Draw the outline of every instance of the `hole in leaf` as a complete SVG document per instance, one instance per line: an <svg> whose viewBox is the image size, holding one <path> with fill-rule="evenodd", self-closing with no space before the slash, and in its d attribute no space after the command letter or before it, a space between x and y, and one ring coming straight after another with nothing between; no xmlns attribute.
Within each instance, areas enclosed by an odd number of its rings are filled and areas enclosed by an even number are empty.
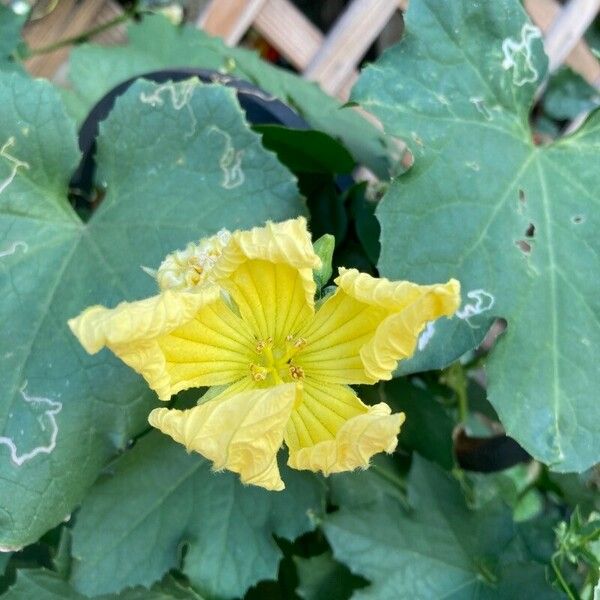
<svg viewBox="0 0 600 600"><path fill-rule="evenodd" d="M412 153L410 151L406 150L402 156L401 160L401 164L404 169L407 170L411 168L413 166L414 162L414 157Z"/></svg>
<svg viewBox="0 0 600 600"><path fill-rule="evenodd" d="M582 215L574 215L571 219L572 223L575 224L580 224L584 222L585 221L585 217Z"/></svg>
<svg viewBox="0 0 600 600"><path fill-rule="evenodd" d="M492 325L478 349L482 353L487 353L493 348L500 336L504 333L508 326L507 321L503 318L497 318Z"/></svg>
<svg viewBox="0 0 600 600"><path fill-rule="evenodd" d="M532 223L531 222L526 230L525 235L528 238L533 238L535 234L535 225Z"/></svg>
<svg viewBox="0 0 600 600"><path fill-rule="evenodd" d="M530 254L531 250L531 246L527 241L523 240L517 240L515 243L520 250L525 254Z"/></svg>

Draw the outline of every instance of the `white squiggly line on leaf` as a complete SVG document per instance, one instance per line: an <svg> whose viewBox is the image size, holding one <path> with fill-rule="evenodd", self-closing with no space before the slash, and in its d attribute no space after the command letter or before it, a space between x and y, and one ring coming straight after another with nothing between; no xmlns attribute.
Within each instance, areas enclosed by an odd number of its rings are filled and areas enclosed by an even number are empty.
<svg viewBox="0 0 600 600"><path fill-rule="evenodd" d="M19 168L29 169L30 165L26 162L19 159L9 154L8 150L15 145L15 138L11 136L5 143L0 150L0 156L7 160L11 165L11 171L8 177L0 182L0 194L11 184L17 174Z"/></svg>
<svg viewBox="0 0 600 600"><path fill-rule="evenodd" d="M462 309L458 310L455 314L458 318L464 320L473 328L478 328L478 326L472 324L469 318L491 310L495 303L495 299L493 295L482 289L477 289L468 292L467 297L475 301L474 303L466 304Z"/></svg>
<svg viewBox="0 0 600 600"><path fill-rule="evenodd" d="M6 249L0 252L0 258L8 256L15 254L18 248L21 247L24 253L28 251L28 244L25 242L20 240L15 242Z"/></svg>
<svg viewBox="0 0 600 600"><path fill-rule="evenodd" d="M502 41L502 50L504 57L502 64L503 70L513 69L513 84L520 87L527 83L532 83L538 80L539 74L532 61L532 46L533 40L542 37L540 29L526 22L522 27L519 41L512 38L507 38ZM521 72L517 59L521 55L523 59L523 71Z"/></svg>
<svg viewBox="0 0 600 600"><path fill-rule="evenodd" d="M42 431L46 431L46 426L43 418L47 417L51 428L50 441L47 445L39 446L30 451L20 455L13 439L9 437L5 436L0 437L0 445L4 445L9 448L12 462L19 467L39 454L49 454L56 448L57 437L59 429L56 417L62 409L62 403L51 400L48 398L31 396L26 393L27 381L25 381L23 385L19 390L24 402L36 405L45 404L50 407L37 418Z"/></svg>
<svg viewBox="0 0 600 600"><path fill-rule="evenodd" d="M185 137L190 137L195 132L197 124L197 120L195 115L189 104L195 90L200 84L197 79L191 79L175 84L171 80L156 87L151 93L141 92L139 98L142 103L155 107L164 105L164 101L163 94L166 92L170 97L173 108L178 111L186 107L189 113L192 123L190 131Z"/></svg>
<svg viewBox="0 0 600 600"><path fill-rule="evenodd" d="M236 151L233 145L231 136L226 132L215 126L211 126L210 133L215 133L219 134L224 138L225 146L222 156L219 160L219 165L223 174L222 187L226 189L233 189L243 184L245 180L245 176L242 167L242 159L244 154L243 150Z"/></svg>

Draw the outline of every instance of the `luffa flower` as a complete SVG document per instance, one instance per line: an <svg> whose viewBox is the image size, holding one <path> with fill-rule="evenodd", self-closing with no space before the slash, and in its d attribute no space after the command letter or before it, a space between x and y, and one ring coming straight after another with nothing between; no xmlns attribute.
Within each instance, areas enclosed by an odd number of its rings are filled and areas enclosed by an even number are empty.
<svg viewBox="0 0 600 600"><path fill-rule="evenodd" d="M275 457L283 442L288 446L290 467L332 473L366 467L374 453L394 451L404 414L393 414L385 403L367 407L348 384L370 384L390 378L399 360L412 356L419 334L429 320L452 315L459 306L459 282L425 286L370 277L353 269L341 269L335 281L338 288L315 309L313 270L320 265L303 218L233 233L220 248L217 257L200 268L201 284L185 289L163 289L159 295L137 302L124 302L112 310L95 305L68 323L87 351L93 354L106 346L143 377L162 400L191 387L216 386L203 397L200 404L188 410L157 408L150 413L149 422L181 444L213 461L215 469L227 469L240 474L243 482L274 490L284 489ZM168 277L180 285L182 278Z"/></svg>

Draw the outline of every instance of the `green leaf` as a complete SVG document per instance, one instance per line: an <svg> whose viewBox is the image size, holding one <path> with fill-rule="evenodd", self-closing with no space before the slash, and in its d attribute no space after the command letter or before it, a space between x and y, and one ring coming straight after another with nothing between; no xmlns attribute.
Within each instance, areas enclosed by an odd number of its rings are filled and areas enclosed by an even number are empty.
<svg viewBox="0 0 600 600"><path fill-rule="evenodd" d="M66 321L94 303L112 306L123 300L133 300L156 293L155 285L139 266L157 267L165 254L224 227L241 228L290 217L304 212L293 177L261 146L259 136L249 130L232 91L219 86L204 86L191 81L160 86L139 81L118 101L109 119L102 126L98 146L99 179L106 186L106 197L88 223L82 223L66 199L68 181L79 160L74 127L51 85L42 81L33 81L14 74L0 77L0 146L3 150L0 163L0 317L2 321L0 391L0 547L13 550L37 539L42 533L68 516L109 458L127 445L128 440L147 426L146 419L154 396L140 378L107 351L88 357L67 328Z"/></svg>
<svg viewBox="0 0 600 600"><path fill-rule="evenodd" d="M367 186L366 182L361 182L353 186L348 192L348 197L353 217L354 217L356 234L369 259L374 265L377 264L380 252L380 245L379 241L380 233L380 226L375 216L376 202L367 198Z"/></svg>
<svg viewBox="0 0 600 600"><path fill-rule="evenodd" d="M25 15L18 15L9 8L0 3L0 70L10 71L18 69L18 65L13 61L12 55L21 41L21 29L25 21Z"/></svg>
<svg viewBox="0 0 600 600"><path fill-rule="evenodd" d="M347 600L355 589L366 586L364 580L354 575L343 565L334 560L330 552L309 558L293 557L298 571L299 586L296 591L298 595L305 600Z"/></svg>
<svg viewBox="0 0 600 600"><path fill-rule="evenodd" d="M296 129L275 125L255 125L252 129L262 135L262 142L264 147L276 153L280 161L294 172L323 173L348 173L354 168L355 162L352 156L343 145L330 136L320 131Z"/></svg>
<svg viewBox="0 0 600 600"><path fill-rule="evenodd" d="M44 569L18 570L16 583L1 597L4 600L87 600L88 597L76 591L65 581L60 578L56 573ZM192 590L184 587L171 577L167 577L164 581L157 584L150 589L140 587L129 589L119 594L97 596L96 600L204 600Z"/></svg>
<svg viewBox="0 0 600 600"><path fill-rule="evenodd" d="M285 470L283 476L287 489L280 493L268 492L256 487L242 485L235 474L212 472L208 462L196 454L188 455L183 448L159 433L150 433L114 464L114 475L99 480L85 499L73 530L73 583L80 591L89 595L116 591L131 585L150 585L170 569L180 566L195 588L211 597L225 598L242 595L246 589L260 580L276 578L278 561L282 555L273 538L274 534L291 540L314 527L310 514L321 512L324 488L313 475Z"/></svg>
<svg viewBox="0 0 600 600"><path fill-rule="evenodd" d="M306 173L299 176L299 187L307 201L307 205L311 216L310 225L312 236L318 239L327 234L334 237L336 247L345 239L348 228L348 216L345 205L345 195L340 194L331 175Z"/></svg>
<svg viewBox="0 0 600 600"><path fill-rule="evenodd" d="M406 138L415 156L415 166L391 186L377 212L382 228L382 251L379 266L383 275L429 283L455 277L462 281L463 305L454 321L434 325L428 345L457 350L447 328L469 330L474 339L483 336L492 317L504 317L509 325L487 361L488 395L508 433L537 458L559 471L582 470L600 460L600 404L594 401L600 384L597 349L600 345L600 277L596 276L599 245L600 214L595 208L600 180L597 158L600 145L600 112L595 112L579 132L546 147L535 147L527 120L536 88L544 78L546 67L539 30L531 26L518 0L477 3L467 1L415 0L408 10L405 39L361 75L354 97L380 118L389 133Z"/></svg>
<svg viewBox="0 0 600 600"><path fill-rule="evenodd" d="M521 577L519 568L511 566L519 563L502 564L499 556L515 534L509 512L498 503L490 504L478 512L468 511L458 484L448 476L422 459L415 457L409 479L410 498L413 509L408 512L389 496L381 496L371 504L357 503L342 504L339 510L326 516L324 530L336 559L348 565L352 572L365 576L372 582L370 586L355 593L354 599L383 600L405 598L429 600L435 598L528 598L528 589L513 584L512 577ZM544 589L543 570L537 565L537 576L542 576L540 587ZM510 589L515 595L504 594L503 589Z"/></svg>
<svg viewBox="0 0 600 600"><path fill-rule="evenodd" d="M399 443L402 448L415 450L424 457L449 470L454 464L452 435L454 427L454 423L447 411L435 397L433 393L425 387L417 387L404 379L396 379L389 382L380 383L375 386L364 386L361 390L360 396L364 399L376 403L376 395L391 406L394 412L404 412L406 416L399 438ZM371 394L365 394L366 390L372 390Z"/></svg>
<svg viewBox="0 0 600 600"><path fill-rule="evenodd" d="M191 26L175 27L162 16L146 16L140 24L132 24L128 29L129 45L120 47L104 47L86 44L74 49L71 55L69 76L75 90L89 109L107 92L118 84L136 75L154 70L174 68L196 68L213 69L225 74L219 78L226 79L231 76L252 82L268 94L275 96L296 110L316 130L320 130L341 141L358 161L365 164L382 177L387 177L389 167L387 143L379 130L352 109L342 107L340 103L320 90L317 86L287 71L272 66L261 60L255 53L244 49L227 47L220 39L211 37Z"/></svg>
<svg viewBox="0 0 600 600"><path fill-rule="evenodd" d="M330 478L331 486L331 495L333 504L340 506L355 507L377 503L383 503L386 499L390 499L402 506L408 507L405 473L400 467L395 456L382 454L374 456L368 470L336 474Z"/></svg>
<svg viewBox="0 0 600 600"><path fill-rule="evenodd" d="M550 79L543 100L544 111L553 118L559 120L570 120L575 118L585 111L590 111L600 105L600 92L588 83L578 74L567 67L561 67Z"/></svg>

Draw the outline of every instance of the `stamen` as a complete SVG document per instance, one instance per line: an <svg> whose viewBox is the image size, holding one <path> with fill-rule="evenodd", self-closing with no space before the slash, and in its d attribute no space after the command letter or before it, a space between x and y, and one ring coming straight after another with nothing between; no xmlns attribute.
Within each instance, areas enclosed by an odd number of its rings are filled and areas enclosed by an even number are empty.
<svg viewBox="0 0 600 600"><path fill-rule="evenodd" d="M293 379L297 380L305 378L304 377L304 372L301 366L289 365L289 369L290 375Z"/></svg>
<svg viewBox="0 0 600 600"><path fill-rule="evenodd" d="M270 348L272 345L273 341L271 337L270 337L265 340L259 340L257 343L255 348L257 353L262 353L266 348Z"/></svg>
<svg viewBox="0 0 600 600"><path fill-rule="evenodd" d="M305 339L300 337L295 340L293 346L295 347L293 348L299 349L303 348L306 344L307 343Z"/></svg>
<svg viewBox="0 0 600 600"><path fill-rule="evenodd" d="M251 375L254 381L262 381L266 380L269 373L269 370L264 367L255 364L251 364L250 369Z"/></svg>

